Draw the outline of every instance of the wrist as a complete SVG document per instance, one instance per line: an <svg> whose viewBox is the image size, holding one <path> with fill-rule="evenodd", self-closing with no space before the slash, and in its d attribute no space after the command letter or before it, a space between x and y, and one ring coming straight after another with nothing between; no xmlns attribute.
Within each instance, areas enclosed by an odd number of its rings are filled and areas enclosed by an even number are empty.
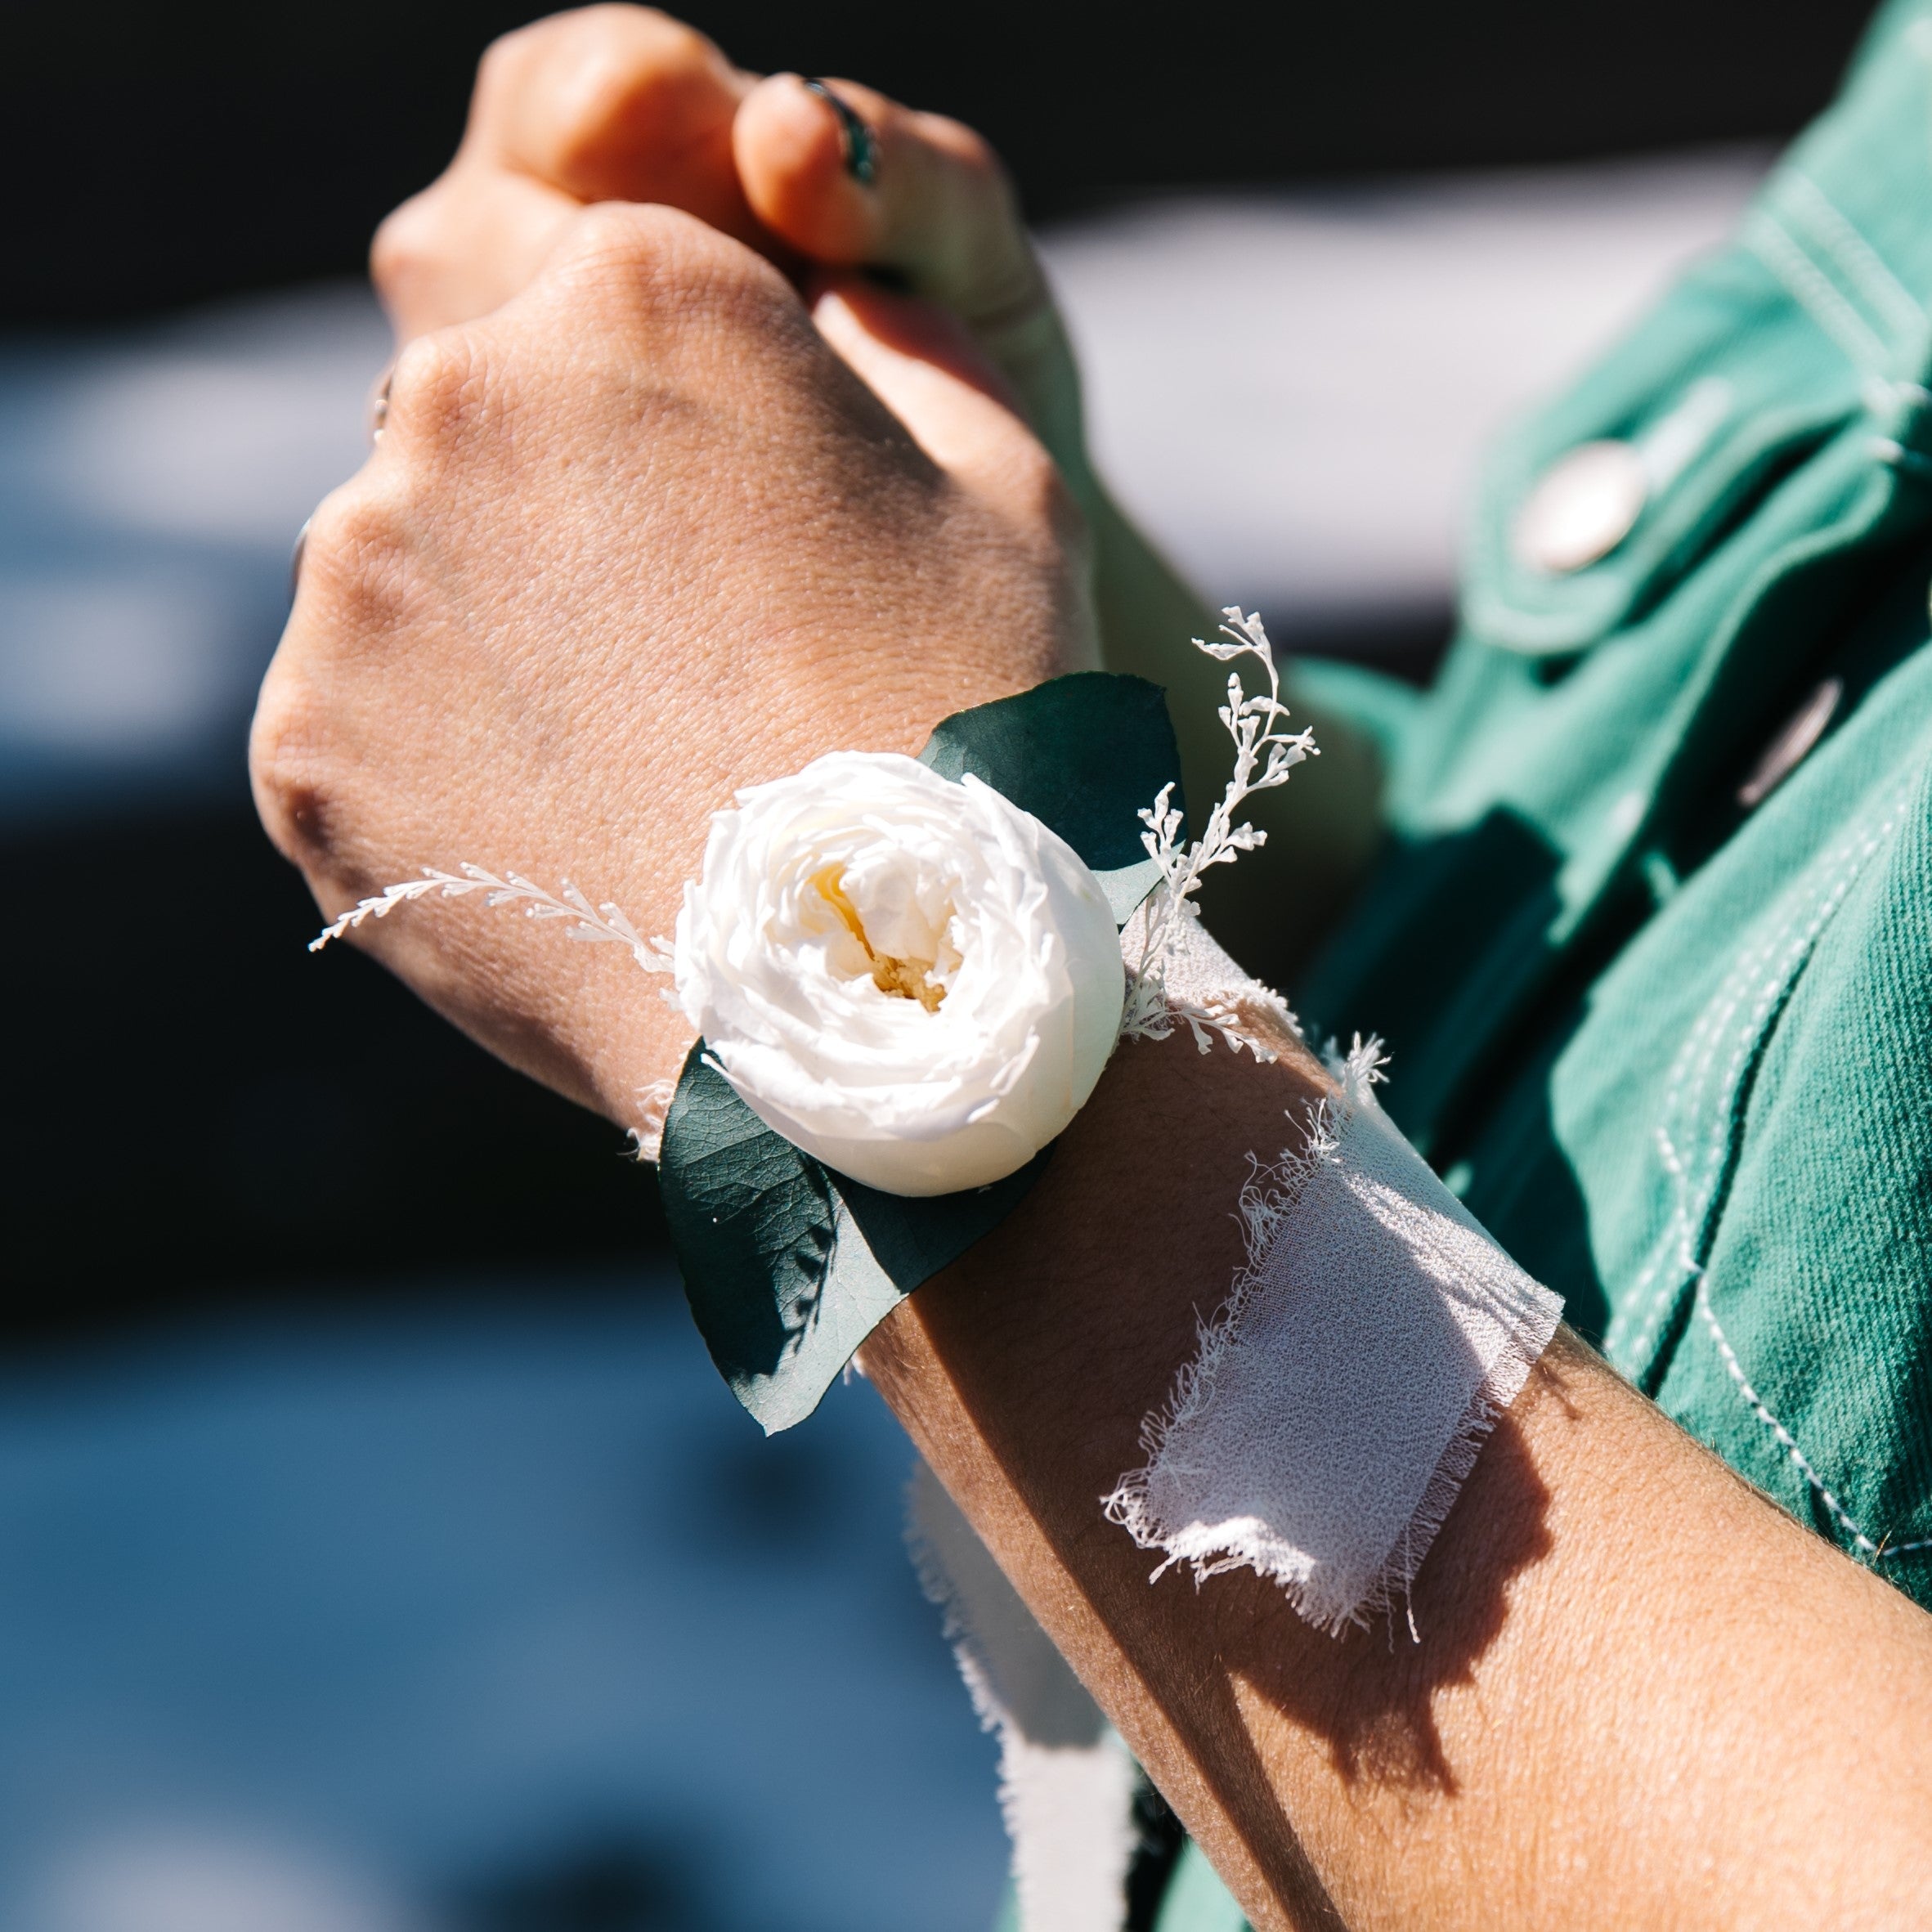
<svg viewBox="0 0 1932 1932"><path fill-rule="evenodd" d="M890 1316L866 1345L863 1366L948 1487L989 1450L1042 1521L1064 1510L1068 1535L1105 1535L1128 1571L1145 1583L1145 1562L1126 1537L1100 1526L1092 1501L1135 1461L1141 1419L1161 1404L1176 1365L1194 1352L1197 1329L1244 1255L1241 1225L1226 1208L1247 1174L1250 1151L1275 1151L1334 1084L1307 1051L1293 1042L1272 1064L1199 1051L1182 1032L1166 1040L1131 1042L1118 1051L1033 1191L1006 1221Z"/></svg>

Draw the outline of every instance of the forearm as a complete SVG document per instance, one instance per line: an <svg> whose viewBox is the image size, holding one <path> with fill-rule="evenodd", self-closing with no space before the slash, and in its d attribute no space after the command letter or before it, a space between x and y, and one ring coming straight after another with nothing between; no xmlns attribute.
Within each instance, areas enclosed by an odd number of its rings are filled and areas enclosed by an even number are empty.
<svg viewBox="0 0 1932 1932"><path fill-rule="evenodd" d="M1565 1351L1490 1444L1416 1590L1417 1645L1316 1635L1258 1580L1146 1583L1147 1557L1100 1511L1241 1257L1231 1200L1248 1154L1272 1154L1323 1077L1303 1060L1265 1069L1180 1040L1124 1048L1021 1211L881 1329L867 1361L944 1479L1264 1926L1307 1920L1325 1894L1357 1921L1454 1924L1533 1892L1541 1922L1603 1919L1609 1873L1626 1888L1626 1921L1801 1919L1902 1885L1932 1791L1925 1620L1750 1496L1585 1356ZM334 912L385 881L470 860L594 881L649 934L670 930L712 805L836 747L908 748L946 711L1022 689L1087 655L1086 612L1046 454L974 384L872 338L870 390L837 362L782 278L746 251L661 206L580 216L531 286L486 317L414 345L397 363L384 437L365 469L317 511L294 612L257 711L251 769L267 823ZM689 1022L639 990L629 948L546 946L477 897L436 919L370 920L356 933L427 997L507 1056L624 1120L685 1056ZM922 401L921 447L879 400L887 390ZM1811 1828L1814 1816L1857 1820L1845 1848Z"/></svg>
<svg viewBox="0 0 1932 1932"><path fill-rule="evenodd" d="M1419 1576L1414 1627L1327 1638L1293 1615L1275 1586L1245 1573L1148 1584L1149 1557L1102 1517L1098 1500L1141 1458L1136 1438L1242 1258L1230 1208L1249 1151L1271 1156L1324 1077L1307 1062L1259 1068L1176 1042L1125 1048L1028 1203L948 1274L926 1285L867 1346L865 1365L933 1466L1260 1925L1370 1925L1893 1922L1925 1877L1924 1821L1932 1810L1932 1628L1920 1611L1777 1513L1570 1339L1560 1339L1490 1441ZM1816 1827L1821 1817L1859 1821L1843 1845Z"/></svg>

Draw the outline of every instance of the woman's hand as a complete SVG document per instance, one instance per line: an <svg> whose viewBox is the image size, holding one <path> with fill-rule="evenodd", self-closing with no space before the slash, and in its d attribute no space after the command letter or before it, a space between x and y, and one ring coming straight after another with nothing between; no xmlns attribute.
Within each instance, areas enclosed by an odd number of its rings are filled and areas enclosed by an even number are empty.
<svg viewBox="0 0 1932 1932"><path fill-rule="evenodd" d="M706 38L653 9L605 4L542 20L495 43L483 59L462 148L443 177L386 221L373 248L372 272L402 340L486 314L526 285L588 201L655 202L680 208L757 249L811 291L841 271L848 300L819 308L832 345L878 386L854 309L890 329L899 348L885 401L922 446L944 463L957 377L1005 396L1033 426L1086 518L1096 621L1109 668L1141 674L1169 688L1189 794L1216 796L1226 778L1226 737L1217 721L1222 674L1186 640L1213 631L1216 618L1111 499L1087 454L1077 364L1004 170L984 141L956 121L910 110L854 82L829 83L870 128L877 162L871 186L852 177L839 114L796 74L759 78L737 68ZM1269 865L1217 879L1205 897L1210 923L1253 969L1287 976L1368 868L1378 845L1378 755L1343 721L1313 715L1324 754L1320 785L1266 794L1255 812L1270 840ZM889 269L926 307L892 303L863 284L859 269ZM1293 872L1301 916L1289 926L1278 918L1281 878ZM918 379L920 358L941 365L934 382Z"/></svg>
<svg viewBox="0 0 1932 1932"><path fill-rule="evenodd" d="M321 506L310 531L295 609L261 696L250 754L263 819L331 914L385 883L466 861L575 883L623 905L645 932L669 930L682 880L695 872L708 814L741 786L790 772L832 747L915 751L938 718L1092 661L1093 641L1078 517L1041 446L971 379L970 353L932 335L930 312L865 288L822 298L818 328L787 279L745 246L670 208L604 206L572 216L531 285L489 316L417 338L396 365L386 433L365 469ZM617 948L576 947L469 899L365 925L356 935L425 997L512 1062L625 1123L638 1120L637 1089L675 1074L688 1031ZM881 400L926 424L917 444Z"/></svg>
<svg viewBox="0 0 1932 1932"><path fill-rule="evenodd" d="M569 220L584 204L605 200L660 203L682 209L756 249L801 279L815 268L881 267L956 317L1002 377L1078 495L1091 489L1073 355L1002 167L985 141L957 121L903 109L875 91L844 80L830 85L870 128L877 163L872 186L853 178L837 112L795 74L760 78L737 68L704 36L651 8L605 4L544 19L494 43L482 61L464 141L446 173L385 221L372 249L372 273L401 340L487 312L530 282Z"/></svg>

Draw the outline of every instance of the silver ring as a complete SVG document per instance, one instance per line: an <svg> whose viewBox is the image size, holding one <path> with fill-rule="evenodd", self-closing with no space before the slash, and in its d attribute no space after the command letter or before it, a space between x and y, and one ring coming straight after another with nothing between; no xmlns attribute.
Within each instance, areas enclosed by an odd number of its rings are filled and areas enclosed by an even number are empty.
<svg viewBox="0 0 1932 1932"><path fill-rule="evenodd" d="M370 441L372 447L379 442L385 431L389 410L393 364L383 373L372 392L368 408Z"/></svg>
<svg viewBox="0 0 1932 1932"><path fill-rule="evenodd" d="M800 76L803 86L832 109L839 123L843 166L847 175L859 185L870 188L876 184L879 160L878 138L869 124L823 79L812 76Z"/></svg>
<svg viewBox="0 0 1932 1932"><path fill-rule="evenodd" d="M307 538L312 521L312 513L303 524L296 536L290 557L289 583L289 599L292 606L297 594Z"/></svg>

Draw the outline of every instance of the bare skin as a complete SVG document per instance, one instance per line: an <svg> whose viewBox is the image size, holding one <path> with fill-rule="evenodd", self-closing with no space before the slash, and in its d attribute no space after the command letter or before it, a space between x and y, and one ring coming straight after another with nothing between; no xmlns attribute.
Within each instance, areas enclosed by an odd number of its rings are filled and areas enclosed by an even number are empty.
<svg viewBox="0 0 1932 1932"><path fill-rule="evenodd" d="M1195 1323L1240 1261L1239 1229L1202 1204L1232 1199L1249 1149L1273 1150L1320 1077L1306 1065L1257 1069L1175 1042L1123 1050L1029 1200L959 1265L904 1304L865 1348L867 1373L1259 1928L1907 1926L1932 1904L1932 1618L1789 1519L1677 1428L1565 1331L1490 1441L1421 1571L1412 1610L1419 1643L1399 1623L1330 1639L1300 1621L1271 1586L1247 1574L1148 1582L1150 1558L1101 1518L1096 1500L1139 1460L1136 1432L1192 1349Z"/></svg>
<svg viewBox="0 0 1932 1932"><path fill-rule="evenodd" d="M1123 1050L1022 1208L874 1336L866 1369L1260 1926L1919 1925L1932 1903L1932 1618L1781 1515L1567 1337L1559 1341L1485 1452L1420 1576L1416 1629L1322 1637L1253 1577L1147 1581L1149 1561L1098 1509L1239 1259L1230 1200L1251 1150L1271 1154L1325 1077L1294 1056L1266 1069L1177 1041ZM331 912L376 884L468 858L574 879L662 931L714 805L832 747L913 749L940 715L1090 660L1096 634L1087 558L1065 473L997 397L1003 379L923 312L854 286L809 310L770 261L683 213L572 204L514 293L424 335L397 364L388 433L366 469L318 513L295 612L262 697L252 763L264 819ZM684 1050L682 1026L625 958L468 903L410 909L357 935L426 998L518 1065L622 1123Z"/></svg>
<svg viewBox="0 0 1932 1932"><path fill-rule="evenodd" d="M612 199L675 206L755 248L810 289L827 271L881 270L961 325L954 343L920 351L1012 402L1052 456L1087 525L1093 602L1107 665L1159 681L1172 692L1187 787L1193 796L1212 796L1222 784L1226 742L1214 719L1222 674L1186 642L1214 628L1217 615L1121 511L1088 454L1076 358L1002 165L983 138L955 120L908 109L855 81L829 83L872 128L879 154L876 184L864 187L846 173L837 117L792 74L760 77L738 68L709 39L654 9L606 4L552 16L504 38L484 56L462 146L443 176L385 221L372 248L371 271L402 342L486 314L528 285L573 217L589 202ZM1212 881L1204 900L1225 940L1264 975L1298 964L1374 858L1379 766L1372 747L1293 691L1289 693L1323 746L1322 785L1262 794L1253 813L1296 878L1298 914L1290 930L1248 901L1249 872L1222 872ZM917 437L926 436L925 398L900 395L894 406Z"/></svg>
<svg viewBox="0 0 1932 1932"><path fill-rule="evenodd" d="M753 253L675 210L603 204L578 213L535 283L489 316L414 340L395 364L386 431L365 468L315 512L291 619L258 702L251 765L263 823L334 911L391 880L475 858L585 885L625 903L646 931L670 930L683 879L695 873L708 815L742 785L790 773L827 747L916 752L938 718L1095 660L1082 527L1053 464L1008 410L917 347L931 318L876 290L825 295L814 321L780 273ZM684 1018L583 947L561 981L510 921L392 920L363 929L373 951L505 1060L628 1125L639 1119L639 1088L675 1073L690 1042ZM889 413L889 401L921 417L924 447Z"/></svg>

